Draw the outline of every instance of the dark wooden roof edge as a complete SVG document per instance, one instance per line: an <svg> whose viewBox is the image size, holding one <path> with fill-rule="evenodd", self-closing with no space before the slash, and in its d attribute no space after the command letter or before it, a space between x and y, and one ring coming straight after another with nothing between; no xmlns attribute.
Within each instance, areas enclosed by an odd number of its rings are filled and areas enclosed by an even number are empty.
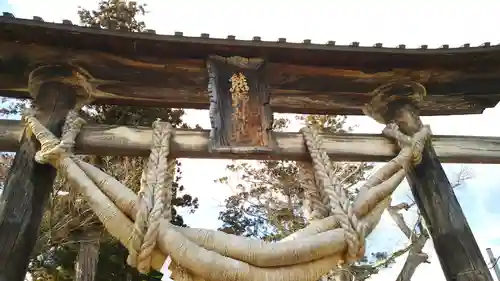
<svg viewBox="0 0 500 281"><path fill-rule="evenodd" d="M287 42L285 38L280 38L276 41L262 41L260 36L254 36L252 40L238 40L234 35L230 35L225 38L212 38L206 33L202 33L200 37L194 37L184 36L182 32L177 32L173 35L162 35L158 34L153 30L147 29L142 32L133 32L101 29L100 26L87 27L75 25L69 20L65 20L61 23L56 23L44 22L42 18L34 15L33 19L26 19L16 18L12 13L4 12L0 19L0 24L9 24L30 26L62 30L80 33L95 34L111 36L123 37L131 39L144 39L162 42L206 44L233 46L268 47L272 47L292 49L302 49L324 51L346 51L372 53L416 54L424 55L446 54L458 54L464 52L468 53L488 51L488 52L500 50L500 45L492 45L489 41L477 46L472 46L467 43L459 47L451 47L445 44L438 48L429 49L427 45L422 45L418 48L406 48L406 45L401 44L396 47L384 47L382 43L377 43L373 46L361 46L359 42L353 42L349 45L336 45L336 41L329 41L325 44L321 44L313 43L310 39L306 39L301 43Z"/></svg>

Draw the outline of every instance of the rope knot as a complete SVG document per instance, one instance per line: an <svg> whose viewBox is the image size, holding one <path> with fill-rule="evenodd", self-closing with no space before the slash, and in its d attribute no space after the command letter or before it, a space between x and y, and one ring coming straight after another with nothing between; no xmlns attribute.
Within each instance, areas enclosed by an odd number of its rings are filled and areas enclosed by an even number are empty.
<svg viewBox="0 0 500 281"><path fill-rule="evenodd" d="M365 252L365 238L369 228L366 221L361 221L354 212L354 208L343 185L344 181L340 181L337 171L326 152L322 147L322 138L314 127L304 127L300 131L303 136L306 146L312 160L312 168L303 163L298 165L301 172L306 172L298 178L304 188L304 196L306 200L307 214L314 219L328 215L335 217L339 225L344 231L344 236L347 248L343 258L338 265L349 264L363 257ZM430 127L426 125L411 137L401 132L395 123L389 123L384 130L384 134L396 140L402 149L400 153L391 162L395 162L395 169L390 166L381 171L375 180L379 184L389 178L387 174L393 174L400 168L407 170L411 164L416 164L420 163L425 142L430 135ZM313 172L314 176L307 175L307 171ZM311 181L311 176L315 182L315 188ZM322 210L328 206L330 210Z"/></svg>
<svg viewBox="0 0 500 281"><path fill-rule="evenodd" d="M424 147L426 141L428 140L432 133L429 125L425 125L417 132L411 137L401 132L398 125L394 123L390 123L386 125L383 131L383 134L395 140L399 147L406 150L403 154L404 158L397 157L392 161L402 159L400 164L406 171L409 167L409 165L417 165L421 162L422 158L422 154ZM406 161L407 158L411 161Z"/></svg>
<svg viewBox="0 0 500 281"><path fill-rule="evenodd" d="M427 94L426 88L420 83L412 81L394 81L381 85L372 92L373 96L370 102L366 104L362 109L364 114L370 117L379 123L386 124L389 120L386 119L389 111L388 104L389 104L395 101L404 99L409 102L416 104L422 102ZM398 88L411 88L411 94L403 94L401 95L390 93L394 90Z"/></svg>
<svg viewBox="0 0 500 281"><path fill-rule="evenodd" d="M72 154L75 143L75 139L80 132L83 125L86 123L84 119L80 118L77 112L74 110L69 111L62 129L62 135L60 140L54 137L40 122L35 116L35 112L31 109L28 109L23 112L23 119L26 123L28 131L34 134L39 141L41 146L40 150L35 153L35 161L42 164L51 164L57 167L59 164L59 160L67 156Z"/></svg>

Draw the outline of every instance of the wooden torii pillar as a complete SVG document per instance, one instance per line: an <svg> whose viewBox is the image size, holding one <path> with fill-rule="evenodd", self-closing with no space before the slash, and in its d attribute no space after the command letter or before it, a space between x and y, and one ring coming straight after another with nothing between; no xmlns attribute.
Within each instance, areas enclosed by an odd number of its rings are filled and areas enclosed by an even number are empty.
<svg viewBox="0 0 500 281"><path fill-rule="evenodd" d="M24 281L32 252L37 241L40 225L44 211L44 207L52 190L57 171L49 164L40 164L35 161L35 153L40 149L40 144L30 132L25 131L22 138L13 163L10 169L3 192L0 198L0 281ZM43 125L56 135L60 136L68 112L75 107L77 100L77 95L81 87L67 84L71 78L75 78L75 69L69 66L61 65L47 65L35 69L30 75L30 92L34 99L33 104L37 111L36 115Z"/></svg>
<svg viewBox="0 0 500 281"><path fill-rule="evenodd" d="M443 271L447 281L493 281L491 273L485 261L447 177L433 147L430 138L425 144L421 161L418 165L411 167L406 177L415 201L424 219L431 237ZM407 87L411 84L395 84L389 90L390 94L401 98L381 100L377 101L378 112L385 123L395 122L403 133L411 136L418 131L423 125L419 116L418 106L414 99L408 97Z"/></svg>

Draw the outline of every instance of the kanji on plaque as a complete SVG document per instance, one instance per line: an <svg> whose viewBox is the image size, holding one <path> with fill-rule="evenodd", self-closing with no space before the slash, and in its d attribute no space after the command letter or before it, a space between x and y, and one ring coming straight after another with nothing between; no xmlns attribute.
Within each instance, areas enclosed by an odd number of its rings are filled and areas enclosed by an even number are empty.
<svg viewBox="0 0 500 281"><path fill-rule="evenodd" d="M271 132L273 120L272 112L269 105L269 93L265 78L265 62L261 59L250 59L239 57L226 58L218 56L211 56L207 62L207 68L209 73L210 115L212 127L210 149L222 152L242 153L260 151L269 151L274 146Z"/></svg>

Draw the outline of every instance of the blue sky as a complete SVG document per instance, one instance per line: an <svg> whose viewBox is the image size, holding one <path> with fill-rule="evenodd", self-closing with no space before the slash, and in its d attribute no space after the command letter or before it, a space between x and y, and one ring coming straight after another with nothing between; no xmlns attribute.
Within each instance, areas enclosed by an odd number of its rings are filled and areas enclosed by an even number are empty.
<svg viewBox="0 0 500 281"><path fill-rule="evenodd" d="M0 0L0 12L12 12L12 7L7 0Z"/></svg>
<svg viewBox="0 0 500 281"><path fill-rule="evenodd" d="M485 42L499 43L498 33L500 2L485 0L468 1L394 0L366 0L332 1L313 0L293 2L254 0L249 3L225 0L198 1L194 0L173 1L151 0L146 2L151 12L145 20L149 28L155 29L157 33L172 34L176 31L183 31L186 36L198 36L202 33L208 33L213 37L226 37L229 33L246 40L258 34L264 40L275 40L280 37L286 37L289 42L300 42L304 39L310 39L314 42L326 42L334 39L339 45L356 41L369 46L379 42L390 47L405 43L409 47L427 44L430 48L448 44L452 47L468 43L479 45ZM457 195L481 249L485 252L485 248L490 247L500 256L500 226L493 223L500 220L500 205L496 201L500 196L499 165L468 165L475 177L457 190ZM199 160L183 159L183 183L191 194L200 197L200 210L193 215L187 215L186 220L191 226L215 228L219 225L217 218L221 203L232 192L230 187L214 183L213 179L227 174L224 168L231 161L223 160ZM500 119L500 105L480 115L423 118L425 123L430 124L434 134L475 135L500 136L500 127L494 122ZM78 22L76 11L78 6L93 8L98 0L80 0L76 1L44 0L44 6L52 8L41 10L37 0L0 0L0 10L14 13L16 17L31 18L35 15L40 16L46 21L61 22L63 18ZM390 219L385 216L376 230L369 238L370 250L392 250L405 246L406 240ZM430 256L431 263L420 266L414 276L413 281L445 281L431 242L424 249ZM367 117L355 116L348 119L349 123L358 125L356 132L369 133L379 133L383 127ZM188 110L187 121L209 128L208 112ZM404 260L398 259L397 264L374 277L373 281L394 280ZM393 203L406 201L410 193L407 185L403 184L395 193ZM444 165L449 177L460 170L460 165ZM290 130L298 130L300 124L294 124Z"/></svg>

